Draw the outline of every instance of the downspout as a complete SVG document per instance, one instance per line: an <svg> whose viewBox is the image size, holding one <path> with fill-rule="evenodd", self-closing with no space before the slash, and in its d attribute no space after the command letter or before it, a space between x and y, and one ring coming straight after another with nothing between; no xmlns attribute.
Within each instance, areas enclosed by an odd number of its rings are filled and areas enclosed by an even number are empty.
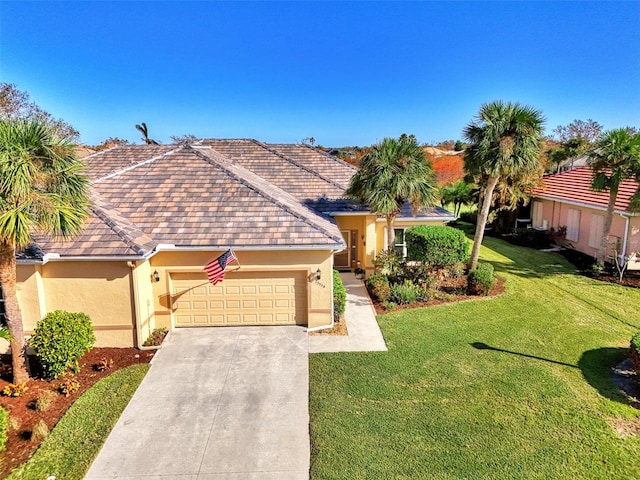
<svg viewBox="0 0 640 480"><path fill-rule="evenodd" d="M623 262L626 258L627 247L630 221L630 217L626 216L621 213L620 212L620 216L625 219L624 235L623 239L622 248L622 256Z"/></svg>
<svg viewBox="0 0 640 480"><path fill-rule="evenodd" d="M141 349L142 345L141 334L140 315L139 300L138 288L138 284L137 273L135 275L136 263L132 261L128 261L127 264L131 269L131 273L133 291L134 311L134 321L136 333L136 347Z"/></svg>

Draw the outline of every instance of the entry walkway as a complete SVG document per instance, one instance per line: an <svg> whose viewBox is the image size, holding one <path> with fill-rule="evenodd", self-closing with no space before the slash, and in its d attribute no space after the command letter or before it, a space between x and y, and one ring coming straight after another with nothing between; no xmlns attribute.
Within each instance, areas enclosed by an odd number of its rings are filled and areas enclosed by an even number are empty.
<svg viewBox="0 0 640 480"><path fill-rule="evenodd" d="M377 322L374 309L363 282L357 279L353 273L343 271L340 275L347 292L347 298L345 314L345 318L348 332L348 336L326 336L318 335L309 337L309 353L372 351L387 351L387 347Z"/></svg>
<svg viewBox="0 0 640 480"><path fill-rule="evenodd" d="M308 396L308 335L303 327L239 327L179 329L170 333L153 360L152 366L113 430L85 478L89 480L123 479L168 480L308 480L310 463Z"/></svg>

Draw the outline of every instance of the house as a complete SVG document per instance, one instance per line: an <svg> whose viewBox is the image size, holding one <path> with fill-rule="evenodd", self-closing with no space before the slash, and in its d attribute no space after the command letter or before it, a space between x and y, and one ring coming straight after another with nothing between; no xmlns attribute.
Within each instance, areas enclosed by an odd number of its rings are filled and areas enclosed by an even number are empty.
<svg viewBox="0 0 640 480"><path fill-rule="evenodd" d="M91 317L99 346L140 346L154 329L199 326L301 324L313 330L332 326L332 268L372 268L376 252L385 248L385 220L373 214L362 204L346 199L344 193L356 169L343 161L306 145L267 144L248 139L230 140L204 140L192 145L123 145L89 155L85 160L91 183L91 214L82 232L70 241L35 238L35 244L18 257L18 296L27 335L47 312L59 309L84 312ZM441 224L454 218L450 213L436 206L413 217L407 208L397 219L397 248L404 247L404 229L415 224ZM212 286L202 268L230 248L238 259L227 266L224 281Z"/></svg>
<svg viewBox="0 0 640 480"><path fill-rule="evenodd" d="M566 242L576 250L595 257L603 235L604 219L609 199L609 192L596 192L591 188L592 172L587 165L544 177L541 186L534 190L531 209L532 227L540 229L556 228L566 226ZM630 257L636 252L640 251L640 214L629 212L630 197L638 190L639 182L625 179L621 184L616 200L607 256L611 259L615 256ZM640 268L640 262L631 262L629 269Z"/></svg>

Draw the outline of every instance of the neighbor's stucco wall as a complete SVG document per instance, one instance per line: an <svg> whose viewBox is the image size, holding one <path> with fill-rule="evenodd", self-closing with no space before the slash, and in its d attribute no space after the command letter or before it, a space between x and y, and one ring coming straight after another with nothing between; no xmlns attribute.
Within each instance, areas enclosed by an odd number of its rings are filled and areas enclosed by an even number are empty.
<svg viewBox="0 0 640 480"><path fill-rule="evenodd" d="M533 201L542 203L542 220L547 222L548 228L556 228L568 225L568 213L569 209L580 210L580 217L577 240L567 240L569 245L576 250L591 256L595 256L597 252L597 248L589 245L591 226L592 214L605 215L605 210L592 208L544 199L536 199ZM640 249L640 217L629 217L628 232L627 254ZM619 214L615 213L613 217L610 235L624 240L627 223L626 218Z"/></svg>
<svg viewBox="0 0 640 480"><path fill-rule="evenodd" d="M309 328L332 325L332 252L328 251L248 251L243 250L234 252L239 262L229 264L228 271L234 271L239 264L242 272L260 271L301 271L310 277L320 267L322 277L320 281L310 278L307 284L308 309L307 316ZM152 272L157 271L160 277L159 282L149 282L152 291L154 317L153 324L157 327L173 328L170 293L172 288L170 274L174 272L202 272L205 265L224 251L210 252L175 252L167 251L156 254L149 260L149 278Z"/></svg>

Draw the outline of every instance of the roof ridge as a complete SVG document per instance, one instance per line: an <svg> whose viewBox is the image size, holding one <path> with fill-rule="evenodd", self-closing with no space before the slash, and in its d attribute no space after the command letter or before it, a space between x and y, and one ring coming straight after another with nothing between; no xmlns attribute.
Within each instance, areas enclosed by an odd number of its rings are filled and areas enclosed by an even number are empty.
<svg viewBox="0 0 640 480"><path fill-rule="evenodd" d="M167 151L161 154L151 158L144 160L111 173L90 182L91 185L113 177L134 169L140 166L148 164L160 159L167 155L172 154L184 146L182 145L177 145L176 148Z"/></svg>
<svg viewBox="0 0 640 480"><path fill-rule="evenodd" d="M338 188L345 190L346 187L324 176L318 172L306 166L299 163L287 156L268 146L268 144L252 139L252 141L264 149L288 162L297 167Z"/></svg>
<svg viewBox="0 0 640 480"><path fill-rule="evenodd" d="M272 144L275 145L291 145L300 146L311 150L314 152L334 161L335 162L354 170L354 172L358 170L355 166L349 163L338 157L322 151L317 149L317 148L310 145L304 144Z"/></svg>
<svg viewBox="0 0 640 480"><path fill-rule="evenodd" d="M91 209L98 219L101 221L130 248L140 255L146 254L150 250L143 247L154 242L152 238L147 235L132 222L128 219L120 214L117 210L104 200L99 193L94 190L91 193ZM136 233L135 237L130 233ZM141 239L144 243L139 243Z"/></svg>
<svg viewBox="0 0 640 480"><path fill-rule="evenodd" d="M220 168L233 178L298 219L338 243L343 243L342 236L333 235L327 225L321 225L325 222L332 225L331 220L320 212L309 208L299 202L295 197L251 171L237 164L216 151L213 147L207 146L199 146L197 149L191 146L184 146L185 149L191 150L205 161ZM314 221L307 215L303 215L300 210L310 213L315 218L321 219L322 221ZM216 155L210 156L201 152L201 150L206 148ZM259 184L261 183L266 184L266 188ZM268 191L273 189L273 193ZM285 198L287 202L283 201Z"/></svg>

